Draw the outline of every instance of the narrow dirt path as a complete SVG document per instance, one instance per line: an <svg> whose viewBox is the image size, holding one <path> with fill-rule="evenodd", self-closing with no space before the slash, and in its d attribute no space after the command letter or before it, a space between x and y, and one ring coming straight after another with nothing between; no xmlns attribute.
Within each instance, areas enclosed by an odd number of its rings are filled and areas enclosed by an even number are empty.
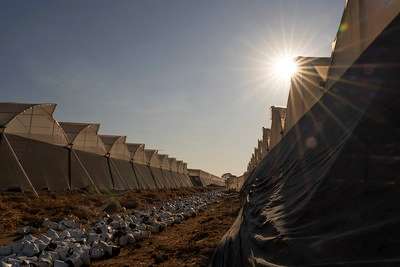
<svg viewBox="0 0 400 267"><path fill-rule="evenodd" d="M101 267L110 266L206 266L208 263L216 246L224 234L234 222L239 210L239 204L238 195L234 193L209 206L207 210L195 217L191 218L180 224L169 227L163 232L158 234L152 235L149 239L138 244L123 248L119 256L114 258L93 263L93 266Z"/></svg>

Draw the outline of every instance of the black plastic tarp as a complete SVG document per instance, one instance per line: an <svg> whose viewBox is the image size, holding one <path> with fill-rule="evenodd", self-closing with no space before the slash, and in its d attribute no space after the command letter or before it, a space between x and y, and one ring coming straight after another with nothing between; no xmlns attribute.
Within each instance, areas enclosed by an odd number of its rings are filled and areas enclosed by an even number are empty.
<svg viewBox="0 0 400 267"><path fill-rule="evenodd" d="M234 224L224 237L212 260L211 266L400 266L399 248L400 234L400 143L400 67L399 36L400 22L397 17L390 25L331 88L311 110L305 114L274 149L263 159L249 176L242 190L242 209Z"/></svg>

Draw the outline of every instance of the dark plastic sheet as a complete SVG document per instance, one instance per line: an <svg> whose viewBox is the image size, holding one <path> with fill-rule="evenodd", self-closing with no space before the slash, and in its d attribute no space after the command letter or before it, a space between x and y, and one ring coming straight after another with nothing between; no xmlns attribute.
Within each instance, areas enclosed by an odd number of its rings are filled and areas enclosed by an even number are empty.
<svg viewBox="0 0 400 267"><path fill-rule="evenodd" d="M249 176L242 190L243 205L237 220L224 237L213 258L211 266L399 266L398 245L400 238L400 186L400 129L400 90L400 74L399 30L400 22L398 18L390 25L331 88L311 110L305 114L278 145L266 156Z"/></svg>
<svg viewBox="0 0 400 267"><path fill-rule="evenodd" d="M152 190L157 189L154 179L148 166L142 164L136 163L132 163L134 169L137 177L138 178L138 182L140 189L148 189Z"/></svg>

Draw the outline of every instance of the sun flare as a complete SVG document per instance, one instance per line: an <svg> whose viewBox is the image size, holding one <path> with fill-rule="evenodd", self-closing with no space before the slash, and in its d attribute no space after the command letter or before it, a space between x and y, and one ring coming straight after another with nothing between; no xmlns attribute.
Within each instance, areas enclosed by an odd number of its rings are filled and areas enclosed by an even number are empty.
<svg viewBox="0 0 400 267"><path fill-rule="evenodd" d="M267 27L265 32L260 39L243 40L248 47L248 54L246 57L248 60L247 66L239 69L248 72L249 78L243 87L252 88L246 92L249 92L249 96L261 96L267 100L272 97L275 98L285 99L289 93L290 87L293 83L298 83L302 81L303 75L308 70L303 67L304 63L301 57L303 55L320 53L319 48L313 47L313 41L317 37L306 29L299 31L295 31L297 24L289 25L273 25Z"/></svg>
<svg viewBox="0 0 400 267"><path fill-rule="evenodd" d="M295 61L292 57L288 56L284 56L277 58L274 64L273 69L275 75L280 79L286 80L290 80L293 76L298 71L298 67Z"/></svg>

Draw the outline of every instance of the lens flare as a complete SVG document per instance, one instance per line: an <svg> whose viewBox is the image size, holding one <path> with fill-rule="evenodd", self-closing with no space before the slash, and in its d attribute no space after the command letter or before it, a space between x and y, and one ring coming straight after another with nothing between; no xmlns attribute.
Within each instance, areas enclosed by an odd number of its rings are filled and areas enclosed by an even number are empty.
<svg viewBox="0 0 400 267"><path fill-rule="evenodd" d="M298 67L296 63L293 58L288 56L283 56L285 57L279 57L276 61L273 69L276 76L281 79L286 80L290 80L293 75L298 71Z"/></svg>

